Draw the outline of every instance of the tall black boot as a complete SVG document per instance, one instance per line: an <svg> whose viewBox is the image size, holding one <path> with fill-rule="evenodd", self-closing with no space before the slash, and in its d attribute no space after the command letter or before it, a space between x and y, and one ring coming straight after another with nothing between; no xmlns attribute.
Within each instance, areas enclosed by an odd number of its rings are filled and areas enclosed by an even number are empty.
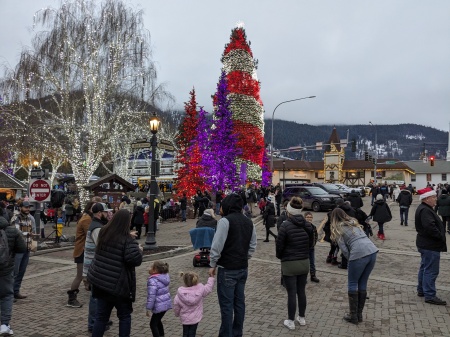
<svg viewBox="0 0 450 337"><path fill-rule="evenodd" d="M358 322L363 322L362 315L362 314L365 304L367 297L367 291L359 291L358 294L358 309L357 314Z"/></svg>
<svg viewBox="0 0 450 337"><path fill-rule="evenodd" d="M358 324L358 319L357 315L358 309L358 292L348 292L349 304L350 313L344 315L344 320L346 320L346 321L354 324Z"/></svg>

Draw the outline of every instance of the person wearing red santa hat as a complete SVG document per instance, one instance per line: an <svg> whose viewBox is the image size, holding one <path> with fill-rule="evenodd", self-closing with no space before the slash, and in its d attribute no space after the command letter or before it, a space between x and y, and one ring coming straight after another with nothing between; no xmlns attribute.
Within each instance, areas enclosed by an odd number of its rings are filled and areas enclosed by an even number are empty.
<svg viewBox="0 0 450 337"><path fill-rule="evenodd" d="M439 274L440 256L441 252L447 252L446 238L445 233L445 228L441 220L434 210L437 199L436 192L430 188L426 188L418 191L421 203L418 207L415 214L415 225L417 233L416 241L416 245L421 256L420 268L418 274L418 280L417 293L419 297L425 297L425 302L430 304L441 305L447 305L445 301L436 296L436 290L435 283Z"/></svg>

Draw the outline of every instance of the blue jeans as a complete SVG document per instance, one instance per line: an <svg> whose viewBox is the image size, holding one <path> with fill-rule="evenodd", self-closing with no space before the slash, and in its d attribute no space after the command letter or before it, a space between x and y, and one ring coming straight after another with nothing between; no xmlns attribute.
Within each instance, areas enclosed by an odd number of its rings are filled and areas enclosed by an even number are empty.
<svg viewBox="0 0 450 337"><path fill-rule="evenodd" d="M12 271L9 275L0 276L0 302L1 320L1 324L9 325L11 318L12 314L13 302L13 289L14 277Z"/></svg>
<svg viewBox="0 0 450 337"><path fill-rule="evenodd" d="M100 297L97 298L97 312L93 330L92 337L102 337L105 331L106 326L109 320L113 307L115 307L117 311L117 316L119 319L119 337L129 337L131 330L131 314L133 311L132 303L131 300L125 300L116 298L112 296L107 299Z"/></svg>
<svg viewBox="0 0 450 337"><path fill-rule="evenodd" d="M221 203L216 203L216 215L220 215L220 211Z"/></svg>
<svg viewBox="0 0 450 337"><path fill-rule="evenodd" d="M92 292L91 292L89 301L88 320L88 330L91 331L93 330L94 325L96 316L97 308L97 298L95 298L92 296Z"/></svg>
<svg viewBox="0 0 450 337"><path fill-rule="evenodd" d="M377 253L372 254L356 260L352 260L348 261L348 292L366 291L368 279L375 265Z"/></svg>
<svg viewBox="0 0 450 337"><path fill-rule="evenodd" d="M244 291L248 273L247 269L230 270L224 268L218 267L217 282L217 291L221 314L221 324L219 333L219 337L239 337L243 336L243 326L245 315L245 296Z"/></svg>
<svg viewBox="0 0 450 337"><path fill-rule="evenodd" d="M315 252L314 248L310 248L309 253L310 269L310 273L311 275L315 274L316 271L315 266Z"/></svg>
<svg viewBox="0 0 450 337"><path fill-rule="evenodd" d="M400 207L400 215L401 223L407 225L408 223L408 218L409 208L404 208Z"/></svg>
<svg viewBox="0 0 450 337"><path fill-rule="evenodd" d="M186 209L182 209L181 211L182 221L186 221Z"/></svg>
<svg viewBox="0 0 450 337"><path fill-rule="evenodd" d="M21 284L29 261L30 252L28 250L24 253L17 254L15 255L14 272L14 294L18 294L20 291Z"/></svg>
<svg viewBox="0 0 450 337"><path fill-rule="evenodd" d="M418 274L418 281L417 292L425 294L425 300L433 299L436 295L436 291L435 282L439 274L440 258L440 252L422 249L418 248L419 253L420 251L421 257L420 268Z"/></svg>

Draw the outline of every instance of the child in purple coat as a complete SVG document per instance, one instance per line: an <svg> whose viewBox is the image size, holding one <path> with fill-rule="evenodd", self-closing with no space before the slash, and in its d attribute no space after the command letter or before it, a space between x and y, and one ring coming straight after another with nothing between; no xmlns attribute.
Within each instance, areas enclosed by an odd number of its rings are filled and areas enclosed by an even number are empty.
<svg viewBox="0 0 450 337"><path fill-rule="evenodd" d="M147 316L150 317L150 310L152 314L150 322L150 326L153 337L157 337L164 336L164 329L161 321L166 311L172 308L171 296L169 291L170 277L168 273L169 271L169 267L167 263L160 261L155 261L152 266L149 272L150 276L147 283L147 293L148 293L146 306L147 310Z"/></svg>
<svg viewBox="0 0 450 337"><path fill-rule="evenodd" d="M195 337L198 324L201 320L203 315L203 300L212 290L215 281L214 277L209 277L206 286L199 282L198 274L191 272L186 273L180 273L180 275L183 279L185 286L178 288L177 294L174 299L174 312L175 316L180 317L183 327L183 337Z"/></svg>

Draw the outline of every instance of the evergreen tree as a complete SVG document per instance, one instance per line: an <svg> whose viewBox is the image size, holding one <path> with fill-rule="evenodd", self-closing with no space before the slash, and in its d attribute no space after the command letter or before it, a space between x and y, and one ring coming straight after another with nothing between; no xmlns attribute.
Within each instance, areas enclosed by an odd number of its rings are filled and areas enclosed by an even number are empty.
<svg viewBox="0 0 450 337"><path fill-rule="evenodd" d="M214 105L215 109L213 126L211 131L210 144L210 149L208 163L209 173L207 179L208 184L216 191L220 190L224 190L226 186L233 190L238 187L236 163L236 159L241 153L237 147L237 136L233 128L232 113L230 109L230 101L228 97L229 91L225 72L222 72L214 99Z"/></svg>
<svg viewBox="0 0 450 337"><path fill-rule="evenodd" d="M195 188L193 191L191 185L191 180L196 178L190 173L190 163L198 161L197 157L199 153L195 148L193 149L191 145L193 140L196 138L198 130L198 118L196 109L197 105L195 92L194 88L190 93L190 100L185 103L185 109L186 115L180 125L178 134L176 138L178 152L175 163L180 167L177 172L176 187L180 194L186 192L189 198L190 197L195 194Z"/></svg>
<svg viewBox="0 0 450 337"><path fill-rule="evenodd" d="M257 78L256 71L257 62L253 59L253 55L250 46L246 39L245 30L240 26L233 29L231 34L230 41L226 46L222 58L223 70L226 74L229 93L227 96L230 101L230 108L232 112L233 124L234 131L237 135L237 147L241 152L236 164L239 169L246 168L246 179L252 181L261 181L264 149L264 111L262 102L260 98L260 84ZM240 179L244 175L239 173Z"/></svg>

